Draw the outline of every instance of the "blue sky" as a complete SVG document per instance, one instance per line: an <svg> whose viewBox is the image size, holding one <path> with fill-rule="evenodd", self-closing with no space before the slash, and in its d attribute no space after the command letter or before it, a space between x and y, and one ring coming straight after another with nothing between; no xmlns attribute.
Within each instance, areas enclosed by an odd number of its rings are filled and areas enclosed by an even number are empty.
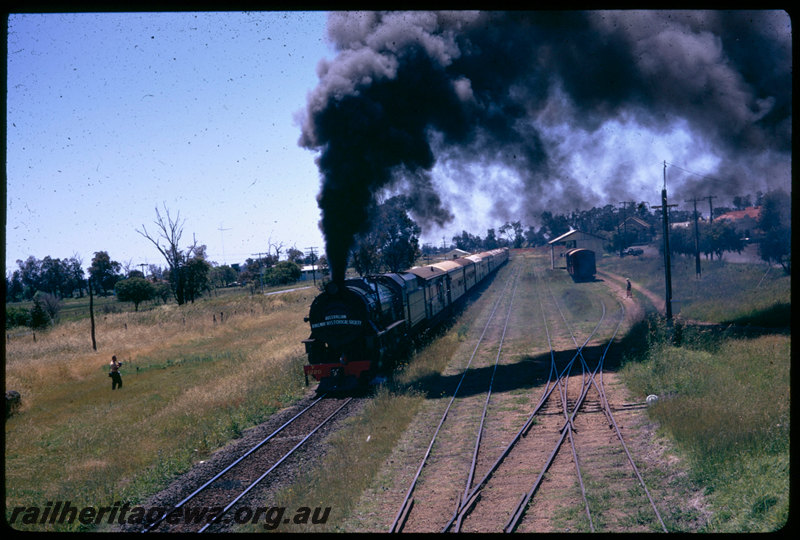
<svg viewBox="0 0 800 540"><path fill-rule="evenodd" d="M238 263L270 249L270 243L325 252L316 200L321 183L313 152L298 146L301 130L296 115L305 110L307 97L321 82L316 70L322 60L334 61L336 54L328 40L326 12L121 13L13 14L8 17L7 69L6 270L17 269L17 259L79 256L88 267L95 251L107 251L112 259L135 268L139 263L166 265L156 247L136 231L144 226L155 235L156 207L184 220L182 248L195 241L206 246L211 262ZM572 104L557 95L537 112L541 137L552 157L568 166L567 179L552 182L541 205L554 211L572 211L570 186L580 185L587 199L598 205L634 200L659 204L664 161L677 166L667 172L672 187L692 176L702 179L702 192L683 193L674 188L670 195L681 205L690 196L716 195L716 206L741 192L714 178L721 167L728 169L725 178L739 177L749 181L753 191L776 185L790 189L790 155L766 151L755 155L756 178L687 124L688 117L671 116L665 121L640 123L628 110L605 120L592 130L577 129ZM486 229L526 215L523 181L511 171L479 159L471 163L448 161L445 155L431 171L434 186L456 218L443 229L424 228L422 242L441 243L464 230L484 237ZM742 83L714 37L702 25L682 27L667 12L660 34L630 23L631 44L652 52L651 38L682 53L681 60L701 60L701 74L720 74L742 96L750 87ZM790 64L791 20L779 12L764 32L774 32ZM360 15L354 14L348 24L337 28L359 32ZM743 111L770 100L742 101ZM640 12L636 20L663 16L658 12ZM672 67L666 53L653 57ZM654 85L671 71L654 73ZM625 19L627 11L613 15Z"/></svg>
<svg viewBox="0 0 800 540"><path fill-rule="evenodd" d="M241 262L255 253L267 251L269 240L289 246L324 248L317 224L319 179L313 153L297 146L300 132L293 119L317 82L316 65L321 58L333 55L325 40L325 12L269 13L188 13L32 14L11 15L8 20L6 269L16 269L16 259L80 256L88 267L95 251L105 250L116 261L166 265L154 246L135 231L144 225L154 234L155 207L185 219L182 247L191 243L194 234L199 244L206 244L211 261Z"/></svg>

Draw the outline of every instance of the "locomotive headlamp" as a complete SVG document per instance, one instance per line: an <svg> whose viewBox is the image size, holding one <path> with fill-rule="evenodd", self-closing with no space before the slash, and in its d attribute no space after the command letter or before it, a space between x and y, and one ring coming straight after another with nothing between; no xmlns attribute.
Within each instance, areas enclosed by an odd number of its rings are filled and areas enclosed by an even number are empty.
<svg viewBox="0 0 800 540"><path fill-rule="evenodd" d="M326 284L325 289L328 294L333 295L337 294L338 290L338 285L334 282L328 282L330 283Z"/></svg>

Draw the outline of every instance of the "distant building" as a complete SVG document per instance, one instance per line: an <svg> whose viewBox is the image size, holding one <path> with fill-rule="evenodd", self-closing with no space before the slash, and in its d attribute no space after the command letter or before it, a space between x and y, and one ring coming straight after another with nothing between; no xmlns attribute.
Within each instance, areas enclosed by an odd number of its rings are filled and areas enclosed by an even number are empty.
<svg viewBox="0 0 800 540"><path fill-rule="evenodd" d="M592 250L597 255L602 254L603 250L603 246L606 241L605 237L573 229L548 242L551 248L551 268L555 269L555 253L557 246L559 249L559 257L563 257L565 252L571 249L578 248L583 248Z"/></svg>
<svg viewBox="0 0 800 540"><path fill-rule="evenodd" d="M469 252L456 248L442 255L444 259L449 260L460 258L471 254Z"/></svg>
<svg viewBox="0 0 800 540"><path fill-rule="evenodd" d="M689 228L694 226L694 219L683 222L670 222L670 228L673 229ZM700 216L698 218L698 223L701 224L707 223L707 221L704 217Z"/></svg>
<svg viewBox="0 0 800 540"><path fill-rule="evenodd" d="M645 244L651 242L653 235L653 228L645 221L637 216L629 216L624 222L622 227L628 234L635 233L635 238L632 243L635 244Z"/></svg>
<svg viewBox="0 0 800 540"><path fill-rule="evenodd" d="M301 267L301 274L300 281L311 280L315 279L314 275L317 279L322 279L323 271L319 266L315 265L305 265Z"/></svg>

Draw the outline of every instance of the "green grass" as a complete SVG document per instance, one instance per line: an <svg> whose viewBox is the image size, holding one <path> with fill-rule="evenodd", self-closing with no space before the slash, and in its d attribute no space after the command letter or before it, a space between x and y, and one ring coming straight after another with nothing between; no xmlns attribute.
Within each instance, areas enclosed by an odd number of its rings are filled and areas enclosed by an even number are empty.
<svg viewBox="0 0 800 540"><path fill-rule="evenodd" d="M779 268L769 268L763 264L744 264L721 261L704 261L700 280L696 279L694 261L683 257L674 257L672 268L672 283L673 299L680 302L672 309L674 313L681 318L712 322L745 324L775 328L786 327L790 325L791 279ZM662 258L631 257L622 259L614 257L605 257L600 260L598 267L626 276L663 297L665 279Z"/></svg>
<svg viewBox="0 0 800 540"><path fill-rule="evenodd" d="M693 480L704 488L713 510L713 516L706 527L709 532L764 532L778 530L786 524L789 509L790 355L791 339L789 335L771 334L748 338L735 338L698 332L678 346L673 344L670 332L660 323L651 323L648 346L640 357L630 357L622 373L627 383L638 395L658 394L662 399L651 410L652 416L675 442L679 452L687 458Z"/></svg>

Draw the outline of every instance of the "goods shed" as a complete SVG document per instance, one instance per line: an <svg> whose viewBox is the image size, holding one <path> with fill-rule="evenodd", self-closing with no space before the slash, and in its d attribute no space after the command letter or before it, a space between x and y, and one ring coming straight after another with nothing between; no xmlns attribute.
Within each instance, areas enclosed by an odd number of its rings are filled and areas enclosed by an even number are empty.
<svg viewBox="0 0 800 540"><path fill-rule="evenodd" d="M575 229L571 229L570 231L548 242L551 249L551 268L555 269L555 253L557 249L559 253L558 257L563 258L565 253L570 250L578 248L588 249L598 254L603 253L603 246L606 241L604 237ZM563 268L566 268L566 264L564 264Z"/></svg>

